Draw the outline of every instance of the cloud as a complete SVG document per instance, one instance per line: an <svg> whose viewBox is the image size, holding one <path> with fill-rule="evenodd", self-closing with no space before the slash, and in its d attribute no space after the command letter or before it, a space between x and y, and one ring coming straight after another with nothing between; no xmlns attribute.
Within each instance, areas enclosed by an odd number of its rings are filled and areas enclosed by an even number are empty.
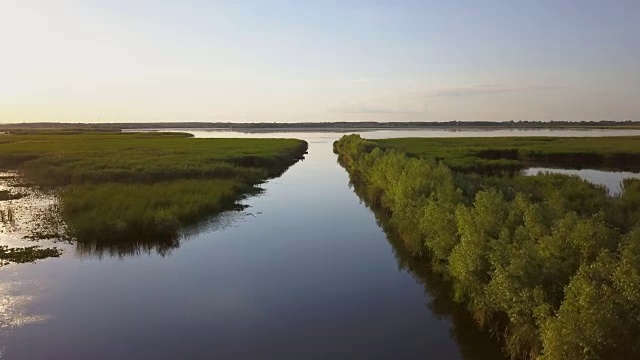
<svg viewBox="0 0 640 360"><path fill-rule="evenodd" d="M388 78L382 77L363 77L361 78L356 78L343 80L344 83L356 84L378 82L386 80Z"/></svg>
<svg viewBox="0 0 640 360"><path fill-rule="evenodd" d="M363 114L376 115L380 114L389 115L415 115L419 114L422 115L427 113L426 108L421 110L417 110L402 108L382 107L378 106L374 106L359 104L345 104L329 109L329 113L351 114Z"/></svg>
<svg viewBox="0 0 640 360"><path fill-rule="evenodd" d="M433 98L460 97L466 97L480 95L528 92L535 91L552 90L560 88L559 86L551 85L529 85L509 86L498 84L477 84L463 87L447 88L437 90L421 95L426 95L426 97Z"/></svg>
<svg viewBox="0 0 640 360"><path fill-rule="evenodd" d="M562 86L552 85L508 85L488 83L419 91L420 92L403 93L362 103L345 103L326 110L330 113L355 116L359 118L382 116L398 119L421 119L437 117L442 118L450 118L451 110L463 117L473 117L464 112L465 108L462 104L455 110L442 108L442 99L460 99L478 96L485 96L503 94L523 94L560 89Z"/></svg>

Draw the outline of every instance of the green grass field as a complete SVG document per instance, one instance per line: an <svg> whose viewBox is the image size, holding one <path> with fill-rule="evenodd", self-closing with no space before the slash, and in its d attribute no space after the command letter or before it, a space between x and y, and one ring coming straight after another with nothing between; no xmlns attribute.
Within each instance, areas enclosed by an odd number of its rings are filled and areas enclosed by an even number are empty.
<svg viewBox="0 0 640 360"><path fill-rule="evenodd" d="M530 165L551 165L578 168L586 166L617 170L640 170L640 137L596 137L590 138L568 137L494 137L490 138L407 138L371 140L383 148L398 150L411 156L429 158L442 161L456 171L487 173L505 171L516 171Z"/></svg>
<svg viewBox="0 0 640 360"><path fill-rule="evenodd" d="M59 192L61 214L67 225L70 235L80 242L106 242L173 237L182 226L233 207L238 199L255 190L255 186L282 173L303 156L307 148L306 142L293 139L198 139L178 133L49 133L0 136L0 168L19 170L27 180L38 186L52 188Z"/></svg>

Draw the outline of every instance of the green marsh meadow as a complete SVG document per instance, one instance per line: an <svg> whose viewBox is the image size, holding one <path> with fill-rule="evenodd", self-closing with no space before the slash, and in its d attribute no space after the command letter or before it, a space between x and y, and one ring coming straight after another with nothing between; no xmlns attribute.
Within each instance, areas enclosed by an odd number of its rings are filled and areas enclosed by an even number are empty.
<svg viewBox="0 0 640 360"><path fill-rule="evenodd" d="M416 260L427 264L451 285L450 297L467 308L481 327L501 338L507 353L514 358L555 359L616 359L639 358L640 351L640 180L625 180L622 194L611 197L603 187L591 184L575 176L552 174L522 176L517 172L532 163L549 165L562 164L586 165L620 169L636 166L640 148L640 139L635 137L586 139L582 138L494 138L404 139L366 140L357 135L347 135L334 144L334 151L359 188L359 194L370 204L383 210L406 248Z"/></svg>
<svg viewBox="0 0 640 360"><path fill-rule="evenodd" d="M278 176L305 155L307 142L291 139L195 139L186 134L176 133L55 132L27 133L0 135L0 168L17 170L25 180L37 187L49 189L56 192L59 202L54 208L63 221L66 234L33 234L32 238L45 238L65 236L81 244L93 244L98 247L112 244L151 241L171 241L183 227L223 211L236 208L236 201L247 195L259 191L258 185L271 178ZM3 198L16 198L19 194L1 192Z"/></svg>
<svg viewBox="0 0 640 360"><path fill-rule="evenodd" d="M408 138L376 140L377 144L386 149L394 149L415 157L426 157L442 162L452 169L459 172L473 172L485 174L498 174L502 172L517 172L528 166L550 164L554 166L566 166L572 168L579 168L587 166L611 170L640 170L640 137L628 136L630 137L596 137L587 139L579 137L479 137L457 138Z"/></svg>

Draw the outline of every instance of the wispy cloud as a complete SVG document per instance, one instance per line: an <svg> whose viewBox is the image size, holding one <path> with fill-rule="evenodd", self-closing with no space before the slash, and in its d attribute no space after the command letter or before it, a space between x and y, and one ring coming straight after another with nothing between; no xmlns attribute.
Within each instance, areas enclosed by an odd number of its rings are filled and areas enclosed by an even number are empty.
<svg viewBox="0 0 640 360"><path fill-rule="evenodd" d="M389 78L381 77L361 77L363 78L358 78L346 79L342 81L345 83L356 84L378 82L386 80Z"/></svg>
<svg viewBox="0 0 640 360"><path fill-rule="evenodd" d="M350 114L368 114L375 115L379 114L406 115L410 115L423 114L427 113L426 108L421 110L416 110L404 108L398 108L375 106L366 105L358 104L344 104L330 109L327 111L331 113Z"/></svg>
<svg viewBox="0 0 640 360"><path fill-rule="evenodd" d="M476 84L465 86L453 87L425 90L417 92L404 93L363 103L345 103L329 109L329 113L358 116L363 117L381 115L385 115L399 119L416 118L423 118L436 116L442 112L437 110L439 105L445 99L460 99L478 96L487 96L503 94L523 94L535 92L549 91L562 88L557 85L523 84L519 85L510 85L485 83L487 84ZM459 110L464 109L462 104Z"/></svg>
<svg viewBox="0 0 640 360"><path fill-rule="evenodd" d="M497 84L476 84L462 87L446 88L436 90L421 94L423 96L431 98L460 97L466 97L480 95L501 94L551 90L562 88L556 85L517 85L513 86Z"/></svg>

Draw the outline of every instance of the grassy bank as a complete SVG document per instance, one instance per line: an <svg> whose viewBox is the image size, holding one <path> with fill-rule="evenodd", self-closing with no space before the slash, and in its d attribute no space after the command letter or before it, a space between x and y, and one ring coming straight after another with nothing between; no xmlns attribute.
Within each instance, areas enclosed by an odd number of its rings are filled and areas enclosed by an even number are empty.
<svg viewBox="0 0 640 360"><path fill-rule="evenodd" d="M344 137L334 145L341 162L350 172L352 181L362 184L360 193L372 203L385 209L404 244L414 257L428 264L452 285L454 299L468 308L478 323L503 337L506 351L515 358L572 359L639 358L640 349L640 181L627 181L620 197L610 197L605 190L574 177L559 175L492 177L470 174L467 167L456 167L457 160L474 157L468 152L473 144L473 154L495 148L496 143L512 146L521 139L448 139L437 146L433 143L442 139L407 139L371 141L353 135ZM580 139L560 139L548 145L532 143L522 153L535 154L547 145L548 153L558 154L564 150L562 144L574 144L574 149L602 155L632 153L637 150L625 141L582 139L587 145L580 146ZM519 157L510 161L525 161Z"/></svg>
<svg viewBox="0 0 640 360"><path fill-rule="evenodd" d="M255 190L255 186L268 179L280 175L291 165L303 157L307 147L304 141L289 139L195 139L185 134L171 133L72 133L57 133L0 135L0 168L19 170L27 180L38 186L52 188L59 191L60 211L71 236L80 242L112 243L172 238L184 226L221 211L232 208L237 200Z"/></svg>

